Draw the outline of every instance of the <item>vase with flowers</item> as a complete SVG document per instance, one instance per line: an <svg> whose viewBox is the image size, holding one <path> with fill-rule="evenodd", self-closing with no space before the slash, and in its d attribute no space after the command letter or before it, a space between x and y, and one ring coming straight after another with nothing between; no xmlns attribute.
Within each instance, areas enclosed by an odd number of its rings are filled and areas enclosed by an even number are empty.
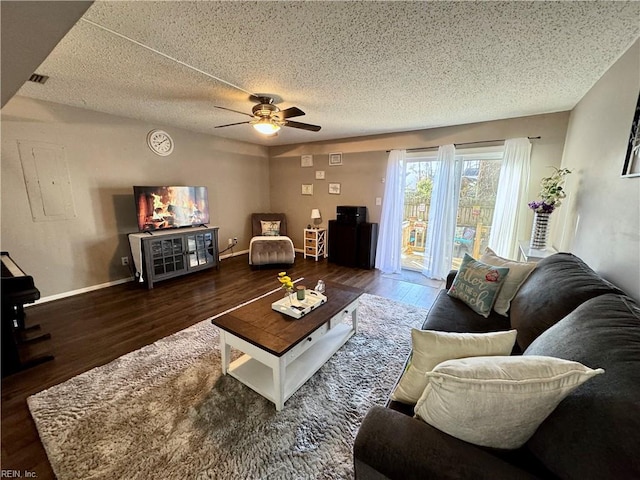
<svg viewBox="0 0 640 480"><path fill-rule="evenodd" d="M566 194L563 188L565 177L572 172L565 168L560 169L553 167L555 171L550 177L546 177L541 180L540 200L531 201L528 205L534 212L534 219L531 237L530 248L537 249L542 249L546 248L548 229L551 214L555 209L559 208Z"/></svg>
<svg viewBox="0 0 640 480"><path fill-rule="evenodd" d="M282 288L285 293L285 297L289 299L290 302L292 302L292 296L294 293L294 284L290 277L287 274L287 272L280 272L278 275L278 280L280 283Z"/></svg>

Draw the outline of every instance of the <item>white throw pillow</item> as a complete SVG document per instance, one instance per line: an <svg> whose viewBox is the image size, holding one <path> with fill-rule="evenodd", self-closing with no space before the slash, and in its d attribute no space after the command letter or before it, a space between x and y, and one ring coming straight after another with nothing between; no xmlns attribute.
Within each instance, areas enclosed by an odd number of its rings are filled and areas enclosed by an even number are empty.
<svg viewBox="0 0 640 480"><path fill-rule="evenodd" d="M498 293L493 309L500 314L506 316L509 309L511 300L515 297L516 293L534 269L536 265L535 263L519 262L507 259L499 256L493 251L487 247L484 254L480 257L480 261L487 264L498 267L505 267L509 268L509 273L506 277L501 288Z"/></svg>
<svg viewBox="0 0 640 480"><path fill-rule="evenodd" d="M415 408L416 416L442 431L465 441L482 446L506 449L519 448L532 436L538 427L563 399L584 382L594 376L605 372L601 369L593 370L577 362L550 357L528 356L514 356L474 357L443 362L427 374L428 384Z"/></svg>
<svg viewBox="0 0 640 480"><path fill-rule="evenodd" d="M516 330L478 334L468 333L457 333L412 329L411 333L413 350L407 366L398 384L391 395L391 399L414 406L422 394L427 384L426 373L430 371L437 365L446 360L473 356L508 355L512 352L516 337Z"/></svg>
<svg viewBox="0 0 640 480"><path fill-rule="evenodd" d="M280 221L261 221L262 236L280 236Z"/></svg>

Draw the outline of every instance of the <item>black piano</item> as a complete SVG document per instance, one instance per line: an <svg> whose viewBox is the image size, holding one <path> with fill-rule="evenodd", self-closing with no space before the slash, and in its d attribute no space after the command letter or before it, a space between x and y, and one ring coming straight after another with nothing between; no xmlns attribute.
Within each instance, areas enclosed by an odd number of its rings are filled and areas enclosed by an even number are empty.
<svg viewBox="0 0 640 480"><path fill-rule="evenodd" d="M0 252L1 262L1 290L2 316L0 320L2 331L2 376L4 376L49 360L54 359L50 354L30 355L31 346L51 338L50 333L33 335L31 334L41 328L38 324L30 327L25 326L25 318L24 305L34 302L40 298L40 292L35 286L33 277L27 274L13 261L8 252Z"/></svg>

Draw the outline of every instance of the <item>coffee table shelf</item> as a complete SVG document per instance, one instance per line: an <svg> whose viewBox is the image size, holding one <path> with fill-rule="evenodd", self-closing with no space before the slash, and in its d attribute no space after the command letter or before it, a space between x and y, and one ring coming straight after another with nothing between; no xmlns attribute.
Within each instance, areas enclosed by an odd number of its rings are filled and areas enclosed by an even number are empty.
<svg viewBox="0 0 640 480"><path fill-rule="evenodd" d="M280 401L282 406L278 408L277 392L274 388L274 381L273 368L247 354L244 355L230 364L227 373L232 376L259 394L276 404L276 409L281 410L284 403L336 353L348 340L354 334L354 330L345 323L336 326L328 332L317 342L292 361L286 365L286 374L284 380L284 387Z"/></svg>

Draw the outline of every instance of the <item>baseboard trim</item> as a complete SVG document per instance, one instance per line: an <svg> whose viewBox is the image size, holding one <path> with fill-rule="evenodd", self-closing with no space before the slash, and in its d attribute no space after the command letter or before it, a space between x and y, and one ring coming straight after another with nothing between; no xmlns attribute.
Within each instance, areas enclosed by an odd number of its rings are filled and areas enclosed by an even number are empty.
<svg viewBox="0 0 640 480"><path fill-rule="evenodd" d="M220 260L226 259L227 258L234 257L240 255L248 254L249 252L248 248L247 250L244 250L228 254L222 255L219 256Z"/></svg>
<svg viewBox="0 0 640 480"><path fill-rule="evenodd" d="M81 294L129 282L134 281L134 276L125 278L100 284L79 289L60 293L49 296L43 297L34 303L29 305L25 305L25 307L31 306L56 300Z"/></svg>
<svg viewBox="0 0 640 480"><path fill-rule="evenodd" d="M75 290L60 293L40 298L40 299L33 303L25 305L25 308L31 306L65 298L93 291L118 285L136 280L133 276L121 279L112 281ZM220 260L237 256L239 255L248 254L249 250L242 250L244 251L235 252L231 254L223 255L219 257Z"/></svg>

